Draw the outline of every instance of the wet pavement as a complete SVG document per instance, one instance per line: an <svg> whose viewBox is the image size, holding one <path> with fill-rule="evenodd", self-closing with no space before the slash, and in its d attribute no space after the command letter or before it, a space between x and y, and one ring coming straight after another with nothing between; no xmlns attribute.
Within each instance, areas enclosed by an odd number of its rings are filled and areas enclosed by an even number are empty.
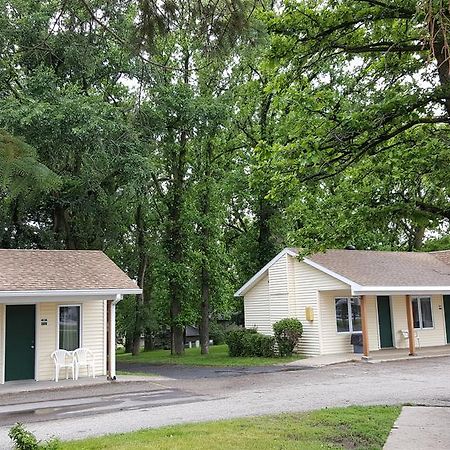
<svg viewBox="0 0 450 450"><path fill-rule="evenodd" d="M240 367L235 366L231 367L192 366L172 365L165 365L138 363L129 363L117 362L117 370L132 373L147 373L174 379L194 380L204 378L240 377L245 376L252 375L276 373L297 371L302 370L310 370L312 367L307 367L284 365L262 366Z"/></svg>
<svg viewBox="0 0 450 450"><path fill-rule="evenodd" d="M11 425L17 422L28 423L54 420L59 419L69 419L73 417L95 415L117 411L150 410L157 407L205 401L208 397L173 388L159 388L155 385L152 389L138 392L125 392L113 394L93 395L93 396L24 402L7 404L0 407L0 426Z"/></svg>

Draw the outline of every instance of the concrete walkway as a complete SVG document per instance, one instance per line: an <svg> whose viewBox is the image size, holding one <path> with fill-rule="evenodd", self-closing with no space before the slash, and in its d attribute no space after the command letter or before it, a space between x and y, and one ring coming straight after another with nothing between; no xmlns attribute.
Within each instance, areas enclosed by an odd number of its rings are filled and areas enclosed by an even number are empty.
<svg viewBox="0 0 450 450"><path fill-rule="evenodd" d="M450 408L444 407L404 407L391 432L384 447L384 450L438 450L450 449Z"/></svg>

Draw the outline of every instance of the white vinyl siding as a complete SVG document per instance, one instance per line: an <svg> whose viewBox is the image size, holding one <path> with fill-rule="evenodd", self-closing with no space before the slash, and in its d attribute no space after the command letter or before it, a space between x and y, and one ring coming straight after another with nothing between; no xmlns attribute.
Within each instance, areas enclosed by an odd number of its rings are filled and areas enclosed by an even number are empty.
<svg viewBox="0 0 450 450"><path fill-rule="evenodd" d="M244 312L245 328L256 328L260 333L269 334L271 330L270 317L269 288L269 281L267 276L263 276L245 295L244 300Z"/></svg>
<svg viewBox="0 0 450 450"><path fill-rule="evenodd" d="M433 323L433 328L417 329L415 331L419 338L421 348L422 347L446 345L445 324L443 306L443 298L441 294L431 296ZM408 348L408 341L402 336L402 330L407 330L406 305L406 299L404 295L392 296L391 306L392 310L392 323L394 338L394 346L397 348Z"/></svg>
<svg viewBox="0 0 450 450"><path fill-rule="evenodd" d="M272 325L279 320L285 318L289 317L289 307L287 274L288 268L288 258L286 254L268 269L268 274L262 278L245 294L244 301L244 306L245 328L255 328L261 333L269 335L273 335Z"/></svg>
<svg viewBox="0 0 450 450"><path fill-rule="evenodd" d="M4 382L3 376L4 352L5 345L4 340L4 332L5 334L4 326L5 306L2 304L0 304L0 383Z"/></svg>
<svg viewBox="0 0 450 450"><path fill-rule="evenodd" d="M85 302L82 306L82 346L87 348L94 353L96 375L105 375L106 371L104 363L105 359L106 346L104 340L104 328L106 321L104 315L105 310L103 301L97 301L93 302ZM81 369L80 376L84 374L85 369Z"/></svg>
<svg viewBox="0 0 450 450"><path fill-rule="evenodd" d="M280 320L288 317L289 313L288 286L288 256L286 255L279 259L269 270L269 292L270 314L270 334L273 334L272 325Z"/></svg>
<svg viewBox="0 0 450 450"><path fill-rule="evenodd" d="M321 306L319 303L319 290L326 290L345 289L349 287L346 284L310 266L303 262L294 259L295 275L295 306L294 315L302 322L304 331L300 343L300 351L307 355L318 355L322 353L322 347L320 334L321 320ZM307 321L305 312L307 307L312 307L314 315L314 321Z"/></svg>
<svg viewBox="0 0 450 450"><path fill-rule="evenodd" d="M353 347L350 343L350 339L351 333L343 333L337 331L335 307L335 297L351 297L351 290L342 291L320 292L321 329L321 334L322 354L330 354L346 352L353 352ZM366 296L365 300L367 303L367 315L369 343L369 351L379 350L379 341L378 320L376 296Z"/></svg>
<svg viewBox="0 0 450 450"><path fill-rule="evenodd" d="M53 303L40 303L37 312L38 316L37 325L37 353L38 363L37 380L50 380L54 379L54 363L50 356L57 347L58 338L57 334L58 328L58 306L64 305L63 301ZM96 372L97 375L105 375L105 355L106 349L104 335L105 328L104 307L104 301L91 301L87 302L77 301L76 303L81 305L81 346L86 347L94 353ZM41 319L47 319L47 325L41 325ZM81 369L80 376L85 376L84 369ZM61 377L66 374L61 373Z"/></svg>
<svg viewBox="0 0 450 450"><path fill-rule="evenodd" d="M54 364L50 354L57 349L57 311L58 303L40 303L36 313L38 318L37 320L36 347L37 351L36 358L38 358L38 370L36 376L37 380L50 380L54 378ZM41 325L41 319L47 319L47 325Z"/></svg>

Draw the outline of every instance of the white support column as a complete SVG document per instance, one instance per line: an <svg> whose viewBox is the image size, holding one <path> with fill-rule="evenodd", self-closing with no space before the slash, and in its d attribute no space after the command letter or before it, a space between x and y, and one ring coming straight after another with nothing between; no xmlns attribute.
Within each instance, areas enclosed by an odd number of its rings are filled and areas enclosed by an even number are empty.
<svg viewBox="0 0 450 450"><path fill-rule="evenodd" d="M115 309L115 301L111 302L110 317L110 328L109 332L110 344L109 342L110 350L110 378L115 381L116 377L116 342Z"/></svg>

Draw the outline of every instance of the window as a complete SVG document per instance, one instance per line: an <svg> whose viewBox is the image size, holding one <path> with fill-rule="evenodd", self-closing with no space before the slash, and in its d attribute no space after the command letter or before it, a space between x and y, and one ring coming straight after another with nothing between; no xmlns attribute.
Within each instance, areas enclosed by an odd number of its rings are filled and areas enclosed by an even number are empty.
<svg viewBox="0 0 450 450"><path fill-rule="evenodd" d="M412 299L412 303L413 315L414 328L419 329L429 328L433 328L432 306L430 297L416 297Z"/></svg>
<svg viewBox="0 0 450 450"><path fill-rule="evenodd" d="M81 323L80 316L81 308L79 305L75 306L69 305L71 306L59 306L59 348L69 351L72 351L80 347L80 327Z"/></svg>
<svg viewBox="0 0 450 450"><path fill-rule="evenodd" d="M339 333L344 332L358 332L362 331L360 301L359 297L340 297L335 299L335 306L337 330Z"/></svg>

